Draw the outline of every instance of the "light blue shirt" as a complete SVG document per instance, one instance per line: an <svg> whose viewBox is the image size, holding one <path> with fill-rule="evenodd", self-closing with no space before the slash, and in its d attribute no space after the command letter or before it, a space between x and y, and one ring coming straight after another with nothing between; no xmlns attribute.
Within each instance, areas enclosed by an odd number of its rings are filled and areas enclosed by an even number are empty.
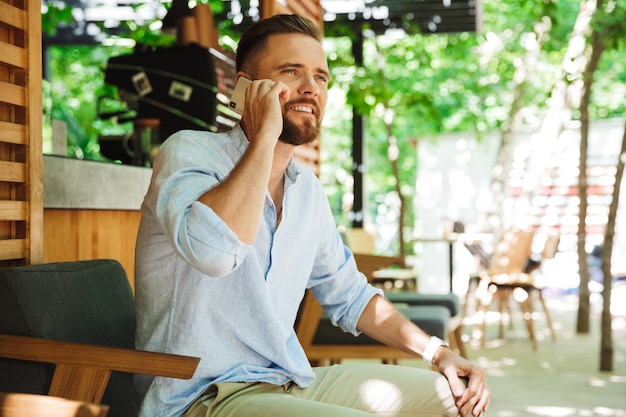
<svg viewBox="0 0 626 417"><path fill-rule="evenodd" d="M200 196L225 179L236 164L248 145L243 130L238 126L230 132L219 134L195 131L180 131L164 142L159 151L150 186L141 209L142 217L137 240L135 280L137 322L136 345L139 349L200 357L201 361L192 379L186 380L138 376L136 380L142 417L179 416L214 382L261 382L283 384L292 381L303 388L311 383L314 375L294 330L295 319L305 291L309 287L335 324L356 335L356 323L369 300L380 291L367 284L366 278L358 272L353 256L343 244L321 185L315 175L291 161L286 172L282 220L277 230L275 206L267 192L260 230L253 246L243 243L210 208L197 201Z"/></svg>

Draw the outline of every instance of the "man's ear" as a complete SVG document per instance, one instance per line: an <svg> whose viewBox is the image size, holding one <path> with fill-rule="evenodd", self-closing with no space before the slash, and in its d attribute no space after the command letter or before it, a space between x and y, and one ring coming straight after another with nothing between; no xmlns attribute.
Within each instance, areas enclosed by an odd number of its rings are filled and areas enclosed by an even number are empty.
<svg viewBox="0 0 626 417"><path fill-rule="evenodd" d="M248 73L244 71L238 71L235 76L235 83L241 76L250 80L253 80L252 76Z"/></svg>

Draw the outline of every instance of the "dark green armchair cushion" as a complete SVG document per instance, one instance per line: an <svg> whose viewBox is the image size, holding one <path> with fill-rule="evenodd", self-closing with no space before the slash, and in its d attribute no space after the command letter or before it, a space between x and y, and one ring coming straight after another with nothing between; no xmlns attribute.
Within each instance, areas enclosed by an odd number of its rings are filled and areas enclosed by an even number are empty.
<svg viewBox="0 0 626 417"><path fill-rule="evenodd" d="M385 293L386 298L393 303L404 304L411 306L428 306L439 305L447 307L449 309L451 318L457 316L460 312L460 303L458 297L453 293L440 294L426 293L420 293L413 291L401 291L399 292L393 292Z"/></svg>
<svg viewBox="0 0 626 417"><path fill-rule="evenodd" d="M116 260L90 260L15 267L0 268L0 333L126 348L134 348L135 316L133 294L125 272L121 265ZM12 360L0 358L0 391L46 394L51 382L54 365ZM113 372L101 403L110 405L109 417L133 417L134 413L132 374Z"/></svg>
<svg viewBox="0 0 626 417"><path fill-rule="evenodd" d="M448 322L450 318L450 314L449 310L446 306L436 305L412 306L404 306L398 305L397 308L403 315L414 323L427 333L438 337L445 340L448 334ZM355 338L351 333L347 333L332 324L329 317L323 313L323 315L313 340L313 344L332 345L353 345L358 346L363 345L380 344L363 333Z"/></svg>

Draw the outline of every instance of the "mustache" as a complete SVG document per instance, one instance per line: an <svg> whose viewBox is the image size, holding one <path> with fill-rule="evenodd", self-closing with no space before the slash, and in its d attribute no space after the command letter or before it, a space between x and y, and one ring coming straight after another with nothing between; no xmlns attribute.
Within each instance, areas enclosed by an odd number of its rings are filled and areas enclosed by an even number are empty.
<svg viewBox="0 0 626 417"><path fill-rule="evenodd" d="M284 108L285 110L289 110L291 107L296 106L302 104L309 105L313 107L315 112L315 115L319 118L321 114L321 110L318 104L314 100L310 99L302 98L285 103Z"/></svg>

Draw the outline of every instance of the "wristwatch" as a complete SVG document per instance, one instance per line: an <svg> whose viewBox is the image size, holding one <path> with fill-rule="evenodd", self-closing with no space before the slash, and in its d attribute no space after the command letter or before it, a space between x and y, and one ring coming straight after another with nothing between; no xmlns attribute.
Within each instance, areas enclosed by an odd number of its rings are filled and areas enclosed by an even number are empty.
<svg viewBox="0 0 626 417"><path fill-rule="evenodd" d="M422 356L424 361L430 366L432 367L433 365L432 361L437 351L440 347L448 348L449 346L445 341L435 336L431 336L429 341L425 348Z"/></svg>

